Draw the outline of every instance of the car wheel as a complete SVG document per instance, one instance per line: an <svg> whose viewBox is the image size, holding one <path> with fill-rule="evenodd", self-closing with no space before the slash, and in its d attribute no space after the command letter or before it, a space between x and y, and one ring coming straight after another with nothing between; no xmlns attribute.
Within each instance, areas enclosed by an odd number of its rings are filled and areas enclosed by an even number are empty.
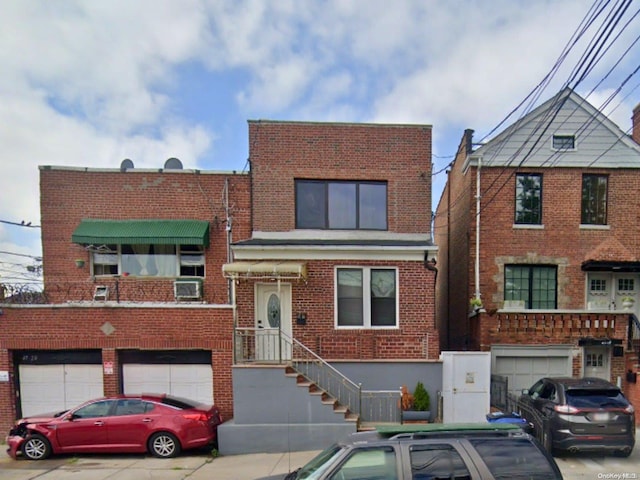
<svg viewBox="0 0 640 480"><path fill-rule="evenodd" d="M613 455L617 457L621 457L625 458L630 456L632 452L633 449L631 448L627 448L625 449L617 450L613 452Z"/></svg>
<svg viewBox="0 0 640 480"><path fill-rule="evenodd" d="M174 435L166 432L157 432L150 437L149 444L149 450L152 455L161 458L169 458L177 456L180 452L181 448L179 441Z"/></svg>
<svg viewBox="0 0 640 480"><path fill-rule="evenodd" d="M25 440L21 447L22 452L25 457L31 460L40 460L45 459L51 455L51 446L48 440L42 435L34 434Z"/></svg>

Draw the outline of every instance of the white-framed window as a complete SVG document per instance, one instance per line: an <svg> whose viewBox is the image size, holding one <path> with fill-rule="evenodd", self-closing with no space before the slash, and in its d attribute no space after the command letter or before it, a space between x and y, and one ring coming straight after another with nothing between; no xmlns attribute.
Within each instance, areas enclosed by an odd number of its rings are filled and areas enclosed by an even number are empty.
<svg viewBox="0 0 640 480"><path fill-rule="evenodd" d="M92 270L94 276L115 275L124 275L138 277L204 277L205 269L204 246L190 245L176 245L140 244L132 245L124 244L122 245L106 245L92 251Z"/></svg>
<svg viewBox="0 0 640 480"><path fill-rule="evenodd" d="M563 134L554 134L552 141L552 149L558 151L571 151L576 150L576 146L575 135Z"/></svg>
<svg viewBox="0 0 640 480"><path fill-rule="evenodd" d="M398 324L398 273L396 268L362 267L337 267L335 275L335 322L337 328L396 328Z"/></svg>

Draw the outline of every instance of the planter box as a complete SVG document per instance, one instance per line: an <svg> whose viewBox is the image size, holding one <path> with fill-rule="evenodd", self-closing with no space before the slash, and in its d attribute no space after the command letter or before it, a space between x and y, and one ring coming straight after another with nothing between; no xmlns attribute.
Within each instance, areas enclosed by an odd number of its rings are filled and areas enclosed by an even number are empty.
<svg viewBox="0 0 640 480"><path fill-rule="evenodd" d="M408 422L429 422L431 418L431 413L432 412L428 411L405 410L401 412L401 423Z"/></svg>

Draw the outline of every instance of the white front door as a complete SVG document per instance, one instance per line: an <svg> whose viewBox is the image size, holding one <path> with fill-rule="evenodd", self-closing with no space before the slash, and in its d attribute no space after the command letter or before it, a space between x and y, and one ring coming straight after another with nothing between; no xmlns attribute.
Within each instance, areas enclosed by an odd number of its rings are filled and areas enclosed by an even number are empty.
<svg viewBox="0 0 640 480"><path fill-rule="evenodd" d="M272 284L274 283L265 284L257 283L255 292L256 354L256 360L277 361L291 359L291 352L290 339L292 335L291 296L291 285L286 283Z"/></svg>
<svg viewBox="0 0 640 480"><path fill-rule="evenodd" d="M584 377L598 377L610 381L609 360L610 350L608 347L594 346L584 347Z"/></svg>
<svg viewBox="0 0 640 480"><path fill-rule="evenodd" d="M640 292L638 275L634 273L619 273L615 274L606 272L599 272L597 273L590 273L588 277L587 294L587 306L589 310L626 310L638 314L640 311Z"/></svg>

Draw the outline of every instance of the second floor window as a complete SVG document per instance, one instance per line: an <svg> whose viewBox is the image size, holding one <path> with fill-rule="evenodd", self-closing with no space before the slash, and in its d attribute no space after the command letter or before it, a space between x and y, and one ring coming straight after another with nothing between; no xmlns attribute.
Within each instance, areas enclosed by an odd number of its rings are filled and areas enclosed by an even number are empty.
<svg viewBox="0 0 640 480"><path fill-rule="evenodd" d="M545 265L505 265L505 301L523 301L526 309L557 309L557 267Z"/></svg>
<svg viewBox="0 0 640 480"><path fill-rule="evenodd" d="M172 245L140 244L132 245L124 244L122 245L106 245L92 253L93 275L97 276L104 275L128 275L142 277L204 277L204 250L202 246L183 245L179 246Z"/></svg>
<svg viewBox="0 0 640 480"><path fill-rule="evenodd" d="M302 229L387 230L387 182L367 182L296 180L295 185L296 201L296 228Z"/></svg>
<svg viewBox="0 0 640 480"><path fill-rule="evenodd" d="M606 225L607 219L607 191L608 177L604 175L585 174L582 179L581 224L588 225Z"/></svg>
<svg viewBox="0 0 640 480"><path fill-rule="evenodd" d="M516 175L516 189L515 224L542 224L542 174L521 173Z"/></svg>

